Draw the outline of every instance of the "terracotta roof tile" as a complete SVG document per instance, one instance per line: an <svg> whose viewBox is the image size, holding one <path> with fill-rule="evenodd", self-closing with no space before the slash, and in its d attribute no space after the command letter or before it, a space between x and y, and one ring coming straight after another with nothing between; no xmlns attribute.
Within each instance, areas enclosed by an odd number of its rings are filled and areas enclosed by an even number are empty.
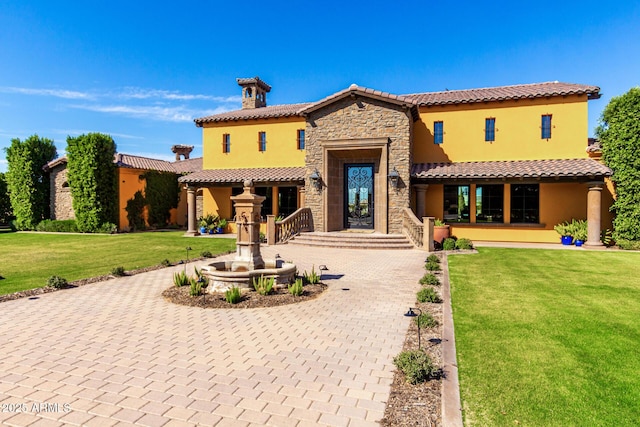
<svg viewBox="0 0 640 427"><path fill-rule="evenodd" d="M151 158L120 153L114 154L114 162L118 167L139 169L148 170L152 170L164 172L172 172L178 174L193 172L202 170L202 158L196 158L172 162ZM62 156L47 163L43 168L46 172L47 171L58 165L69 162L66 156Z"/></svg>
<svg viewBox="0 0 640 427"><path fill-rule="evenodd" d="M404 95L404 97L414 100L421 106L456 104L522 99L583 94L587 94L590 99L596 99L600 97L600 88L596 86L557 82L539 83L463 90L456 90L437 92L418 93L414 94Z"/></svg>
<svg viewBox="0 0 640 427"><path fill-rule="evenodd" d="M558 178L575 177L590 178L610 176L613 172L607 167L592 159L567 159L563 160L531 160L509 161L468 162L450 163L429 163L413 164L411 176L420 179L491 179L514 178Z"/></svg>
<svg viewBox="0 0 640 427"><path fill-rule="evenodd" d="M203 160L201 156L200 158L194 158L188 159L172 162L174 168L176 173L180 174L196 172L202 170L202 162Z"/></svg>
<svg viewBox="0 0 640 427"><path fill-rule="evenodd" d="M268 118L285 117L298 116L298 110L299 110L311 104L308 103L302 103L298 104L289 104L237 110L218 114L196 119L194 121L199 128L206 123L233 121L255 119Z"/></svg>
<svg viewBox="0 0 640 427"><path fill-rule="evenodd" d="M229 169L205 170L180 177L178 181L182 183L222 183L226 184L241 183L248 178L256 182L285 182L304 181L306 168L302 167L282 167L280 168L263 168Z"/></svg>

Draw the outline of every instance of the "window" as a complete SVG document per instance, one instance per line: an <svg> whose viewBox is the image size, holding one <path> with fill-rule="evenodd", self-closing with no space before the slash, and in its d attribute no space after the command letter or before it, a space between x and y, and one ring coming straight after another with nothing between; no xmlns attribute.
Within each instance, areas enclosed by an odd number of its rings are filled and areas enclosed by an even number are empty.
<svg viewBox="0 0 640 427"><path fill-rule="evenodd" d="M485 141L490 142L496 141L495 140L495 118L486 118L485 121Z"/></svg>
<svg viewBox="0 0 640 427"><path fill-rule="evenodd" d="M298 191L297 187L293 186L294 187L278 187L278 209L279 215L285 218L297 210L297 197Z"/></svg>
<svg viewBox="0 0 640 427"><path fill-rule="evenodd" d="M222 152L225 153L230 153L230 134L223 134L222 143Z"/></svg>
<svg viewBox="0 0 640 427"><path fill-rule="evenodd" d="M503 213L504 199L503 195L504 191L503 185L476 185L476 223L486 223L490 222L499 223L504 223L504 218Z"/></svg>
<svg viewBox="0 0 640 427"><path fill-rule="evenodd" d="M434 122L434 143L437 144L442 144L443 142L443 122L441 121L438 121Z"/></svg>
<svg viewBox="0 0 640 427"><path fill-rule="evenodd" d="M260 215L262 220L266 221L266 216L273 213L272 205L273 207L272 187L255 187L255 193L260 196L264 196L266 198L263 202Z"/></svg>
<svg viewBox="0 0 640 427"><path fill-rule="evenodd" d="M297 130L297 149L300 150L304 150L305 148L305 131L304 129L301 129Z"/></svg>
<svg viewBox="0 0 640 427"><path fill-rule="evenodd" d="M542 115L541 120L541 138L544 139L549 139L551 138L551 134L552 124L551 126L552 115Z"/></svg>
<svg viewBox="0 0 640 427"><path fill-rule="evenodd" d="M511 184L511 223L539 223L539 184Z"/></svg>
<svg viewBox="0 0 640 427"><path fill-rule="evenodd" d="M258 147L259 151L263 152L266 151L266 132L262 132L264 131L258 133Z"/></svg>
<svg viewBox="0 0 640 427"><path fill-rule="evenodd" d="M443 219L447 222L470 222L469 193L469 185L444 185L444 210Z"/></svg>

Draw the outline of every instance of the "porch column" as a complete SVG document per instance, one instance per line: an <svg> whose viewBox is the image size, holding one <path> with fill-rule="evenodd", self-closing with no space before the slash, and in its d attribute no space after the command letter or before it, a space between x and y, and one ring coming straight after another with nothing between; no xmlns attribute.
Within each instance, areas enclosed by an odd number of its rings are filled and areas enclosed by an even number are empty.
<svg viewBox="0 0 640 427"><path fill-rule="evenodd" d="M187 186L187 198L188 220L188 229L186 235L194 236L199 234L196 225L196 187L191 186Z"/></svg>
<svg viewBox="0 0 640 427"><path fill-rule="evenodd" d="M589 186L587 203L587 211L588 237L585 246L593 246L591 247L604 246L600 240L601 230L601 196L604 183L602 182L589 182L588 185Z"/></svg>
<svg viewBox="0 0 640 427"><path fill-rule="evenodd" d="M298 191L298 201L297 208L300 208L305 207L305 203L306 189L304 185L299 185L298 187L297 185Z"/></svg>
<svg viewBox="0 0 640 427"><path fill-rule="evenodd" d="M416 193L416 216L419 218L423 218L425 215L426 207L425 205L426 191L428 188L428 184L416 184L414 186Z"/></svg>

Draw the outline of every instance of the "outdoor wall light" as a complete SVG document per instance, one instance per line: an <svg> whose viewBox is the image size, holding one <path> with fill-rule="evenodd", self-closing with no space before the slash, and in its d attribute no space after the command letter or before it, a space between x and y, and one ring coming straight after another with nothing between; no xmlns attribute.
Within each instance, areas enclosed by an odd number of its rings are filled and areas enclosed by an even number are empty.
<svg viewBox="0 0 640 427"><path fill-rule="evenodd" d="M186 247L186 252L187 256L186 263L184 265L184 270L186 274L186 265L189 261L189 251L190 251L193 249L189 246Z"/></svg>
<svg viewBox="0 0 640 427"><path fill-rule="evenodd" d="M389 173L388 178L390 182L392 187L397 190L400 179L400 176L396 168L394 167L392 171Z"/></svg>
<svg viewBox="0 0 640 427"><path fill-rule="evenodd" d="M404 316L409 317L416 317L420 316L416 314L413 310L418 310L421 316L422 312L421 309L417 308L409 308L408 312L404 314ZM416 323L417 323L418 335L418 348L420 351L421 347L421 335L420 331L421 327L419 319Z"/></svg>
<svg viewBox="0 0 640 427"><path fill-rule="evenodd" d="M316 168L312 174L310 176L311 183L317 191L321 190L322 186L321 177L319 172Z"/></svg>

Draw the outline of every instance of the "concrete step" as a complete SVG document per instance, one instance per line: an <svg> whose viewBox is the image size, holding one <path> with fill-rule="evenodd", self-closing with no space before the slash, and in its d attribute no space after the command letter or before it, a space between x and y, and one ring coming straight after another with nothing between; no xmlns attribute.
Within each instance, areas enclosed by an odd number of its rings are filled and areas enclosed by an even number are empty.
<svg viewBox="0 0 640 427"><path fill-rule="evenodd" d="M414 247L408 239L404 235L390 234L364 233L347 233L343 232L325 233L314 232L312 233L303 233L288 242L289 244L316 247L344 248L353 249L394 249L398 250L413 249Z"/></svg>

